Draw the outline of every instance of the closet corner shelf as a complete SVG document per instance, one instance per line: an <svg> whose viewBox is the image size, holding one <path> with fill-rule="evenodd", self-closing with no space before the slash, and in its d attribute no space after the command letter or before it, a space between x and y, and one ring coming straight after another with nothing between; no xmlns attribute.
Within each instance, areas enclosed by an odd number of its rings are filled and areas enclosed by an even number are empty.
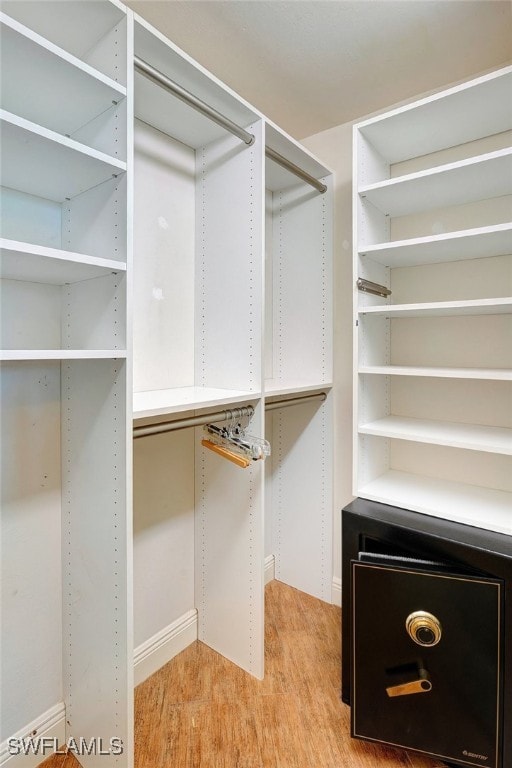
<svg viewBox="0 0 512 768"><path fill-rule="evenodd" d="M262 393L243 390L232 390L215 388L197 387L191 387L135 392L133 396L133 418L136 419L175 413L222 405L228 406L232 404L244 403L260 398Z"/></svg>
<svg viewBox="0 0 512 768"><path fill-rule="evenodd" d="M325 390L330 390L333 386L332 382L318 383L293 383L288 385L272 380L268 380L265 384L264 393L266 397L271 397L313 392Z"/></svg>
<svg viewBox="0 0 512 768"><path fill-rule="evenodd" d="M77 282L106 275L115 272L126 272L126 264L115 260L96 257L37 245L29 243L0 238L0 278L58 285Z"/></svg>
<svg viewBox="0 0 512 768"><path fill-rule="evenodd" d="M432 153L453 146L462 144L509 130L512 126L512 111L510 107L510 92L512 85L512 67L508 66L401 107L395 109L382 116L371 118L358 125L359 130L388 162L395 163Z"/></svg>
<svg viewBox="0 0 512 768"><path fill-rule="evenodd" d="M385 375L409 376L445 378L488 380L512 381L512 370L508 369L463 368L425 367L390 365L385 365L381 366L360 366L358 374Z"/></svg>
<svg viewBox="0 0 512 768"><path fill-rule="evenodd" d="M2 185L30 194L60 202L73 197L117 175L126 171L126 163L113 157L49 130L4 110L0 110L1 132L1 167Z"/></svg>
<svg viewBox="0 0 512 768"><path fill-rule="evenodd" d="M359 426L359 433L395 439L432 444L507 455L512 455L512 429L479 425L397 416L392 415Z"/></svg>
<svg viewBox="0 0 512 768"><path fill-rule="evenodd" d="M506 255L512 252L512 223L506 223L489 226L457 231L436 235L397 241L374 244L359 248L359 254L391 268L479 258Z"/></svg>
<svg viewBox="0 0 512 768"><path fill-rule="evenodd" d="M428 317L463 316L502 314L512 314L512 297L441 302L418 303L414 304L370 306L359 308L359 315L365 315L382 316L388 318Z"/></svg>
<svg viewBox="0 0 512 768"><path fill-rule="evenodd" d="M2 56L2 68L11 73L16 73L5 78L2 84L2 95L4 104L12 113L19 114L50 129L69 135L125 97L127 88L42 37L14 19L0 12L0 40Z"/></svg>
<svg viewBox="0 0 512 768"><path fill-rule="evenodd" d="M13 350L0 350L0 361L9 362L17 361L54 360L61 360L100 359L123 359L127 357L127 350L116 350L62 349L20 349Z"/></svg>
<svg viewBox="0 0 512 768"><path fill-rule="evenodd" d="M356 489L355 495L368 499L484 529L512 535L512 493L468 484L432 478L394 470L390 470L378 478Z"/></svg>
<svg viewBox="0 0 512 768"><path fill-rule="evenodd" d="M435 208L462 204L512 194L512 148L506 148L467 159L430 168L426 170L390 179L359 188L360 198L365 198L384 214L395 217Z"/></svg>

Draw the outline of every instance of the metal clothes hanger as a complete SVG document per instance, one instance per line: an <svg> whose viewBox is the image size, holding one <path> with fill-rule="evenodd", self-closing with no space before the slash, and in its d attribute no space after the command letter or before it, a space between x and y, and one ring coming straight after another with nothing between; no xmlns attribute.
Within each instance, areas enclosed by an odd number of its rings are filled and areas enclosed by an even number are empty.
<svg viewBox="0 0 512 768"><path fill-rule="evenodd" d="M247 468L252 461L263 460L271 453L270 443L265 439L253 436L247 433L246 428L242 426L242 420L244 413L242 409L228 410L228 424L222 427L212 424L205 425L204 430L208 437L202 440L202 445L243 468ZM248 424L251 416L247 416Z"/></svg>

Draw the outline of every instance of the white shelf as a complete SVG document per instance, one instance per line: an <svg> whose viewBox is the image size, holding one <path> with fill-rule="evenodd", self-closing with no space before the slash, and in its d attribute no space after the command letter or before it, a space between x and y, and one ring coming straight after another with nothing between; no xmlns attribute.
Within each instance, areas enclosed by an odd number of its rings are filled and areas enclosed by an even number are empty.
<svg viewBox="0 0 512 768"><path fill-rule="evenodd" d="M101 276L115 272L126 272L126 264L114 260L104 259L27 243L0 238L0 278L60 285L77 282Z"/></svg>
<svg viewBox="0 0 512 768"><path fill-rule="evenodd" d="M333 385L332 382L300 384L299 383L286 385L272 380L265 381L265 388L264 392L266 397L272 397L288 395L313 393L331 389Z"/></svg>
<svg viewBox="0 0 512 768"><path fill-rule="evenodd" d="M512 68L510 66L391 111L385 115L372 118L360 124L361 132L385 159L392 163L428 154L442 149L506 131L512 128Z"/></svg>
<svg viewBox="0 0 512 768"><path fill-rule="evenodd" d="M357 489L357 495L367 499L381 502L441 518L511 535L512 531L512 494L502 491L471 485L425 477L393 470L389 470L379 478Z"/></svg>
<svg viewBox="0 0 512 768"><path fill-rule="evenodd" d="M135 392L133 396L133 415L134 419L163 415L209 407L250 401L260 397L260 393L246 391L197 387L182 387L182 388L148 391L144 392Z"/></svg>
<svg viewBox="0 0 512 768"><path fill-rule="evenodd" d="M136 55L201 100L205 102L238 125L245 128L262 117L252 107L181 51L139 16L135 15L134 34ZM134 102L135 116L186 145L197 149L226 135L226 130L166 91L136 71L134 79Z"/></svg>
<svg viewBox="0 0 512 768"><path fill-rule="evenodd" d="M512 313L512 297L498 298L457 301L423 303L395 305L370 306L359 309L360 316L366 314L391 318L416 317L451 316L506 314Z"/></svg>
<svg viewBox="0 0 512 768"><path fill-rule="evenodd" d="M424 377L447 378L512 381L512 370L507 369L467 368L448 368L426 367L406 366L388 365L390 366L360 366L358 373L363 374L409 376Z"/></svg>
<svg viewBox="0 0 512 768"><path fill-rule="evenodd" d="M12 114L4 110L0 110L1 130L1 171L2 185L30 194L60 202L73 197L97 185L126 170L126 163Z"/></svg>
<svg viewBox="0 0 512 768"><path fill-rule="evenodd" d="M265 141L266 147L270 148L317 179L321 180L333 172L324 166L302 146L275 125L266 123ZM303 183L298 177L267 157L265 161L265 189L274 192L294 187Z"/></svg>
<svg viewBox="0 0 512 768"><path fill-rule="evenodd" d="M512 455L512 429L414 418L397 416L389 416L360 426L358 433L412 441L508 455Z"/></svg>
<svg viewBox="0 0 512 768"><path fill-rule="evenodd" d="M366 199L382 212L392 217L402 216L435 208L456 205L512 194L512 148L507 148L464 160L446 164L415 173L391 179L364 187L359 190L360 196Z"/></svg>
<svg viewBox="0 0 512 768"><path fill-rule="evenodd" d="M504 255L512 253L512 223L507 223L486 227L476 228L437 235L387 243L381 243L360 248L360 254L391 268L471 259Z"/></svg>
<svg viewBox="0 0 512 768"><path fill-rule="evenodd" d="M79 57L87 58L91 51L126 15L126 7L117 0L92 3L88 0L75 0L71 2L62 2L62 0L23 0L2 0L2 8L10 16L59 46Z"/></svg>
<svg viewBox="0 0 512 768"><path fill-rule="evenodd" d="M81 349L77 350L65 349L50 349L22 350L17 349L13 350L0 350L0 361L19 361L42 360L68 360L91 359L122 359L127 357L127 350L95 350Z"/></svg>
<svg viewBox="0 0 512 768"><path fill-rule="evenodd" d="M0 34L0 46L2 69L4 73L2 80L2 105L11 112L65 135L70 135L101 113L112 107L113 102L118 102L126 96L126 88L40 36L18 22L0 12L1 27Z"/></svg>

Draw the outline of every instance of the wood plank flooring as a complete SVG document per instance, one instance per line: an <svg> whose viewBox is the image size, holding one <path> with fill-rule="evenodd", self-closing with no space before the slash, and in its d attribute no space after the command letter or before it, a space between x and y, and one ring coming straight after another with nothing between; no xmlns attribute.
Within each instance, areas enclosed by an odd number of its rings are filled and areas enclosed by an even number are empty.
<svg viewBox="0 0 512 768"><path fill-rule="evenodd" d="M350 739L349 733L350 709L340 701L340 609L311 597L274 580L266 588L265 680L258 681L200 642L194 643L135 690L135 768L440 768L443 763L408 753ZM77 768L78 764L72 755L45 760L44 768Z"/></svg>

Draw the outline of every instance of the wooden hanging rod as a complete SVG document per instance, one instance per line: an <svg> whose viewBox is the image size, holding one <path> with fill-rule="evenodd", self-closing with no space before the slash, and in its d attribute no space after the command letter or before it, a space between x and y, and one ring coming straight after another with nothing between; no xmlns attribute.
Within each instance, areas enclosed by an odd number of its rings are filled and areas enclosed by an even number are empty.
<svg viewBox="0 0 512 768"><path fill-rule="evenodd" d="M241 407L195 416L167 421L145 426L138 426L133 428L133 437L134 439L192 427L203 426L207 424L239 418L247 417L251 418L254 413L254 408L250 405ZM265 404L265 411L269 411L301 404L315 400L324 401L327 396L325 392L320 393L278 400Z"/></svg>

